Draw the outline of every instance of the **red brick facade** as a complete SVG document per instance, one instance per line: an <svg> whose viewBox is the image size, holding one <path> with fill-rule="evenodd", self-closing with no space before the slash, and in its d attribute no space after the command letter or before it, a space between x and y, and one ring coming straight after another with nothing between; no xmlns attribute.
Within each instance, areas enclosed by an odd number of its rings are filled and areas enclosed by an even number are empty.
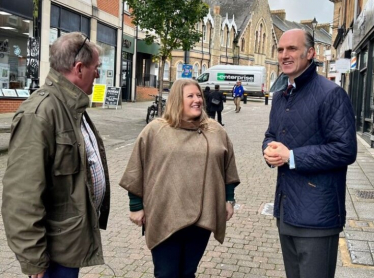
<svg viewBox="0 0 374 278"><path fill-rule="evenodd" d="M1 99L0 104L0 113L12 113L16 111L25 99Z"/></svg>
<svg viewBox="0 0 374 278"><path fill-rule="evenodd" d="M98 9L99 9L117 17L119 17L119 7L120 1L118 0L97 0L97 5Z"/></svg>
<svg viewBox="0 0 374 278"><path fill-rule="evenodd" d="M154 97L150 96L149 95L149 94L154 95L158 95L158 90L157 88L149 87L141 87L137 86L136 89L136 101L147 101L154 100Z"/></svg>

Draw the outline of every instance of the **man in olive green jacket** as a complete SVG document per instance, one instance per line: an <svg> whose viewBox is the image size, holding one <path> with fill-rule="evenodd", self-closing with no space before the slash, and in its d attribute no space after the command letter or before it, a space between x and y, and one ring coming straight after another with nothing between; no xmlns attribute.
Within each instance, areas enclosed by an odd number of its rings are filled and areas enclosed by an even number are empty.
<svg viewBox="0 0 374 278"><path fill-rule="evenodd" d="M50 53L50 71L43 86L35 92L20 106L13 119L8 163L3 182L3 193L2 214L8 243L21 264L22 272L34 278L47 278L78 277L79 267L103 264L103 253L99 228L106 228L109 212L110 184L103 142L85 111L89 104L88 95L92 93L94 79L99 77L98 71L100 48L79 33L75 32L61 36L52 46Z"/></svg>

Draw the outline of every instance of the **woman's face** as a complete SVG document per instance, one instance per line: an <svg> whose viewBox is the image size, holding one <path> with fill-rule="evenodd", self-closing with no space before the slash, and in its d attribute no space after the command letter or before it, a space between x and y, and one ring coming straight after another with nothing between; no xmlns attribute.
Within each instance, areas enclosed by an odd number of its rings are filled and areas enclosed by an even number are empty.
<svg viewBox="0 0 374 278"><path fill-rule="evenodd" d="M182 119L186 121L190 121L200 117L200 116L202 112L203 102L202 95L199 89L196 85L190 84L192 85L186 85L183 89L183 112Z"/></svg>

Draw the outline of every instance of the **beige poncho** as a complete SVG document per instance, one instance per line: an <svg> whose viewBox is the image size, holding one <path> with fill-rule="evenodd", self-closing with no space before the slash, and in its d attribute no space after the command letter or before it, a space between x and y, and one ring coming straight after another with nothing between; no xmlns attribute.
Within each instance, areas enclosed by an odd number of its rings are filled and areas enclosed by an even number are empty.
<svg viewBox="0 0 374 278"><path fill-rule="evenodd" d="M226 221L225 184L240 183L236 166L232 144L225 131L217 122L210 120L208 129L203 130L198 127L198 123L191 123L183 122L182 128L174 128L156 119L146 126L137 139L132 154L120 183L123 188L138 196L142 197L146 221L145 233L147 246L152 249L177 231L191 225L195 225L212 231L217 240L222 243L225 237Z"/></svg>

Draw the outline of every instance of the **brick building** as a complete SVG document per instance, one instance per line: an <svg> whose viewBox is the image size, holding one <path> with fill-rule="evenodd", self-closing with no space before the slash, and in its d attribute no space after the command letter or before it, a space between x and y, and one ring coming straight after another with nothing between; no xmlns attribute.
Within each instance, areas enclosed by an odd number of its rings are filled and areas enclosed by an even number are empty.
<svg viewBox="0 0 374 278"><path fill-rule="evenodd" d="M191 64L193 67L193 76L196 77L213 65L224 64L249 65L258 65L265 66L267 70L267 87L269 88L271 84L275 79L278 74L277 58L274 54L274 48L276 44L276 39L273 27L270 9L267 1L255 0L223 1L217 0L203 0L209 5L210 9L208 14L201 23L195 27L203 33L203 39L195 45L192 50L185 52L181 50L177 50L173 51L171 60L167 60L166 71L164 75L164 82L173 81L181 77L183 63Z"/></svg>
<svg viewBox="0 0 374 278"><path fill-rule="evenodd" d="M286 14L285 10L275 10L270 13L272 13L272 17L274 28L276 35L278 41L280 37L285 31L296 28L303 29L309 32L314 36L316 53L315 58L319 66L317 68L318 73L328 78L328 71L329 65L325 53L331 49L331 43L330 24L328 23L317 24L317 26L313 30L312 19L308 20L303 20L298 23L296 22L286 20Z"/></svg>

